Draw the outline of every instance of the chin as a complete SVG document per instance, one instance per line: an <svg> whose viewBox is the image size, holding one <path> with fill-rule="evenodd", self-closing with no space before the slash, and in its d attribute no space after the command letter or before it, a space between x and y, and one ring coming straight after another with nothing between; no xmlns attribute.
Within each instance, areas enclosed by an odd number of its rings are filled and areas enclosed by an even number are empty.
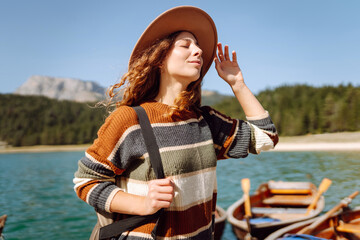
<svg viewBox="0 0 360 240"><path fill-rule="evenodd" d="M191 82L195 81L199 79L201 75L200 72L197 72L196 74L189 76L189 79L191 79Z"/></svg>
<svg viewBox="0 0 360 240"><path fill-rule="evenodd" d="M179 79L184 79L180 81L185 81L189 84L198 80L200 77L201 76L199 72L196 73L192 74L185 74L179 75L177 76L181 78Z"/></svg>
<svg viewBox="0 0 360 240"><path fill-rule="evenodd" d="M189 76L189 79L191 79L190 82L194 82L198 80L200 78L200 74L198 75L190 78Z"/></svg>

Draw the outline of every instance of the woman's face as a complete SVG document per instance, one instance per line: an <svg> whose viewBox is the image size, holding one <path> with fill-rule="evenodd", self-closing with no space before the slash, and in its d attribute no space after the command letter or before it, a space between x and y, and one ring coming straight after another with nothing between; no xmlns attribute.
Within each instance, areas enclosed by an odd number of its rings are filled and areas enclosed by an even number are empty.
<svg viewBox="0 0 360 240"><path fill-rule="evenodd" d="M165 74L166 77L170 77L177 80L188 84L199 79L203 62L202 55L202 51L198 45L195 36L189 32L181 32L175 39L174 44L164 61L162 75Z"/></svg>

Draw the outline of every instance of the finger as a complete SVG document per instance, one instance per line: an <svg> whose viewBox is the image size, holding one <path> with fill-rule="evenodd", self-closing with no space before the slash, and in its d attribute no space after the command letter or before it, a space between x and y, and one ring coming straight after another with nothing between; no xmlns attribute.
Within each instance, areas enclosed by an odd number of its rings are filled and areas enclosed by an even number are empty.
<svg viewBox="0 0 360 240"><path fill-rule="evenodd" d="M215 64L215 68L219 76L222 76L223 74L220 64L219 60L217 59L219 58L215 58L214 60Z"/></svg>
<svg viewBox="0 0 360 240"><path fill-rule="evenodd" d="M232 58L234 63L237 63L237 56L235 51L233 51L232 54Z"/></svg>
<svg viewBox="0 0 360 240"><path fill-rule="evenodd" d="M222 48L222 44L220 43L217 44L218 54L218 58L221 62L222 61L224 60L224 56Z"/></svg>
<svg viewBox="0 0 360 240"><path fill-rule="evenodd" d="M158 186L156 189L158 193L166 193L173 194L174 192L174 187L172 186Z"/></svg>
<svg viewBox="0 0 360 240"><path fill-rule="evenodd" d="M216 70L219 71L219 62L220 64L218 57L215 57L214 60Z"/></svg>
<svg viewBox="0 0 360 240"><path fill-rule="evenodd" d="M165 192L153 191L149 191L147 195L147 197L153 201L164 201L162 200L170 201L172 200L175 194L174 193L170 191L171 192Z"/></svg>
<svg viewBox="0 0 360 240"><path fill-rule="evenodd" d="M216 56L213 61L214 61L215 65L215 68L217 68L218 63L219 65L219 60L217 56Z"/></svg>
<svg viewBox="0 0 360 240"><path fill-rule="evenodd" d="M172 202L166 201L159 201L158 204L159 208L166 208L170 207L171 203Z"/></svg>
<svg viewBox="0 0 360 240"><path fill-rule="evenodd" d="M225 60L230 60L229 53L229 49L228 45L225 45L224 50L225 48Z"/></svg>
<svg viewBox="0 0 360 240"><path fill-rule="evenodd" d="M167 178L169 179L159 179L150 181L149 186L148 184L149 192L163 193L167 193L174 194L175 185L173 181L174 180Z"/></svg>
<svg viewBox="0 0 360 240"><path fill-rule="evenodd" d="M172 201L174 196L171 194L157 194L155 197L156 200L159 201L163 201L170 202Z"/></svg>
<svg viewBox="0 0 360 240"><path fill-rule="evenodd" d="M150 187L149 185L149 189L148 192L152 194L164 193L167 194L174 194L174 187L172 186L163 186L155 185L151 185Z"/></svg>
<svg viewBox="0 0 360 240"><path fill-rule="evenodd" d="M158 179L150 181L149 185L150 184L153 184L161 186L169 186L173 185L173 183L171 179L165 178L167 179Z"/></svg>

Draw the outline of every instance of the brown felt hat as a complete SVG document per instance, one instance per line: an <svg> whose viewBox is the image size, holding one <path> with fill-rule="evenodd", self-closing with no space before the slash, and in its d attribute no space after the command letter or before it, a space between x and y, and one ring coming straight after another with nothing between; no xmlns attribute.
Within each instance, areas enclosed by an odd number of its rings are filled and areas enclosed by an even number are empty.
<svg viewBox="0 0 360 240"><path fill-rule="evenodd" d="M211 17L204 11L199 8L191 6L180 6L168 10L161 14L154 20L150 23L138 40L130 56L129 65L131 64L134 58L158 40L166 37L174 32L183 31L191 32L196 38L201 49L202 49L203 65L201 75L204 76L210 67L214 58L216 53L217 37L217 32L216 27Z"/></svg>

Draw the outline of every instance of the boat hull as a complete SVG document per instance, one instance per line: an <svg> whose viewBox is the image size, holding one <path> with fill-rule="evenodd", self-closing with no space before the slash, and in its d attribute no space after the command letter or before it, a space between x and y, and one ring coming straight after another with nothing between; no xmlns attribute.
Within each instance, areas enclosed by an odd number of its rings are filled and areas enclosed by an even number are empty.
<svg viewBox="0 0 360 240"><path fill-rule="evenodd" d="M307 183L311 189L307 194L303 193L296 195L292 192L288 195L284 192L277 194L270 193L269 187L269 183L262 183L259 187L251 197L250 195L251 209L254 219L264 217L270 216L270 221L251 223L250 226L251 230L250 231L251 237L258 239L265 239L268 235L277 230L297 222L305 221L313 218L320 214L325 205L325 201L323 197L321 197L317 204L315 209L308 215L305 214L309 203L304 200L307 196L310 199L317 194L317 188L312 183ZM242 198L229 207L227 213L228 220L232 227L234 233L238 239L246 239L249 235L248 223L244 219L244 199ZM269 201L273 204L276 197L287 200L276 206L270 206ZM300 197L301 201L297 201L296 197ZM272 221L275 217L279 221ZM292 201L289 201L290 197L293 197Z"/></svg>
<svg viewBox="0 0 360 240"><path fill-rule="evenodd" d="M220 240L224 231L225 226L226 222L226 211L222 208L220 206L216 206L216 211L217 213L215 218L215 222L214 239L216 240Z"/></svg>
<svg viewBox="0 0 360 240"><path fill-rule="evenodd" d="M342 229L337 227L342 224L340 221L354 225L352 226L357 226L357 229L360 230L360 206L352 210L347 210L338 212L318 226L311 234L313 236L329 239L338 239L341 237L344 239L360 239L360 233L351 233L340 230ZM308 226L319 218L315 218L307 221L302 222L293 224L274 232L267 237L266 240L274 240L284 236L286 234L295 234L302 229L307 226Z"/></svg>

